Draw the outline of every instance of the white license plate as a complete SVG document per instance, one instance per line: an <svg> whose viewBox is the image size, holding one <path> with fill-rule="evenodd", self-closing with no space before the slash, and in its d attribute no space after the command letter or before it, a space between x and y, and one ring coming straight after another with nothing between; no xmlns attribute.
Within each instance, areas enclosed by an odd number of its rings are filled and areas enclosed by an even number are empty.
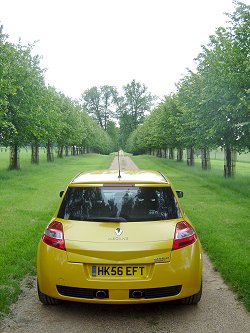
<svg viewBox="0 0 250 333"><path fill-rule="evenodd" d="M142 265L130 265L132 266L126 265L120 265L122 266L114 265L92 265L92 277L104 277L108 278L108 277L112 278L113 277L127 277L125 278L134 277L145 277L146 273L146 267Z"/></svg>

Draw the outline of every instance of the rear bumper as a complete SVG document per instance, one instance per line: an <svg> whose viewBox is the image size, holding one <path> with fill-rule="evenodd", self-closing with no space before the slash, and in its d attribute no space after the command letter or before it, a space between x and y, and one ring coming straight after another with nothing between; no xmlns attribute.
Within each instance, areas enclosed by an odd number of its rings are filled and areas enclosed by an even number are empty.
<svg viewBox="0 0 250 333"><path fill-rule="evenodd" d="M172 252L170 262L162 263L152 263L149 276L145 279L138 279L118 278L106 279L94 278L89 276L86 264L68 262L66 252L48 246L41 241L38 248L37 263L37 274L39 287L42 293L55 298L64 300L91 303L106 303L114 304L137 303L148 303L174 300L184 298L198 293L200 289L202 277L202 264L201 247L199 241L187 247Z"/></svg>

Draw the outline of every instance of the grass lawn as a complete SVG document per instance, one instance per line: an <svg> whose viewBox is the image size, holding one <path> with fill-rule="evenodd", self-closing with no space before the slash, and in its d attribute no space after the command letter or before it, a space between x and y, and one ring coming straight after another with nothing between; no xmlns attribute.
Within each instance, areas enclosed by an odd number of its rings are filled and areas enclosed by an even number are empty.
<svg viewBox="0 0 250 333"><path fill-rule="evenodd" d="M224 279L227 283L237 294L240 300L244 303L248 310L250 310L250 211L249 207L250 191L250 163L244 162L237 162L236 171L236 177L233 179L225 179L223 176L223 161L212 161L212 169L208 171L201 170L200 162L194 167L189 167L184 163L148 156L134 156L133 159L137 166L143 169L152 169L160 171L169 177L176 189L182 189L185 196L181 199L183 207L194 225L200 237L203 247L208 253L216 269L221 272Z"/></svg>
<svg viewBox="0 0 250 333"><path fill-rule="evenodd" d="M59 191L64 189L70 180L77 174L82 171L108 168L113 158L112 156L90 154L74 157L69 157L62 159L55 158L55 163L47 163L45 154L42 150L40 153L40 165L30 165L30 151L22 150L20 159L21 163L21 171L7 171L8 163L9 153L4 151L0 152L0 264L0 316L8 311L9 305L16 300L20 292L20 281L28 274L35 274L36 251L38 242L45 227L49 222L59 202Z"/></svg>

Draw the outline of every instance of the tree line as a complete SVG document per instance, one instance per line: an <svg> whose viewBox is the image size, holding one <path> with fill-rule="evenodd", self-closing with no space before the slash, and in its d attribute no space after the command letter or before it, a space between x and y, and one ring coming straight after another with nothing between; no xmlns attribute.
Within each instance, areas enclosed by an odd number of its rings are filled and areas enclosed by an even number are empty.
<svg viewBox="0 0 250 333"><path fill-rule="evenodd" d="M210 160L209 153L212 148L222 147L225 152L224 175L229 178L235 171L235 160L236 152L242 152L250 149L250 52L250 6L236 1L234 14L227 14L229 19L227 27L221 27L217 29L214 35L210 36L208 45L202 46L202 50L195 60L197 64L196 72L189 70L185 77L178 82L176 92L166 96L164 101L157 106L141 126L131 133L126 146L126 150L135 153L153 153L159 156L173 158L173 152L177 152L176 157L179 162L183 159L183 149L187 149L187 162L190 166L194 165L194 153L197 149L201 151L202 165L204 169L210 168Z"/></svg>
<svg viewBox="0 0 250 333"><path fill-rule="evenodd" d="M10 147L10 158L9 169L19 169L20 165L19 153L21 147L31 146L31 163L39 164L39 147L45 147L47 152L47 161L53 161L55 148L59 158L71 154L75 155L91 151L102 153L109 153L117 150L119 146L124 146L129 135L144 119L145 112L150 111L153 101L157 98L149 93L146 86L133 80L123 87L124 94L119 94L117 88L113 86L92 87L83 92L80 100L73 100L61 92L57 92L56 88L45 84L44 77L45 70L40 67L40 55L33 56L32 51L35 45L14 44L8 41L8 36L3 33L3 25L0 29L0 146Z"/></svg>
<svg viewBox="0 0 250 333"><path fill-rule="evenodd" d="M39 147L46 147L47 151L47 161L53 161L54 157L54 152L53 147L56 147L58 156L62 157L69 154L75 155L89 151L94 151L102 153L109 153L115 149L113 141L109 135L89 116L79 101L71 99L51 86L46 86L44 79L44 71L40 66L40 57L31 55L34 45L23 46L20 41L18 44L9 43L7 35L3 33L3 25L0 28L0 146L10 147L10 160L9 169L18 169L20 166L19 155L20 148L26 146L31 146L32 153L31 160L32 163L39 163Z"/></svg>

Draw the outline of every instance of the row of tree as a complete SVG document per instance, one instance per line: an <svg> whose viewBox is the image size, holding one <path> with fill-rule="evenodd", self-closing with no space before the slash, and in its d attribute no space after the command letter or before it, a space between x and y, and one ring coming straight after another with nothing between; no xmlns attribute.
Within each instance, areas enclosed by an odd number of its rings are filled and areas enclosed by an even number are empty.
<svg viewBox="0 0 250 333"><path fill-rule="evenodd" d="M128 151L135 153L156 151L159 156L166 156L166 151L172 156L173 149L177 148L177 159L182 160L183 148L187 149L188 165L194 165L194 149L202 149L202 164L203 168L209 168L209 149L217 147L223 147L225 151L225 160L224 175L230 177L234 172L234 165L235 153L250 149L250 28L250 6L236 1L236 5L234 14L228 15L229 19L228 26L218 28L213 36L210 36L209 44L202 47L202 51L197 58L197 68L196 72L190 71L177 85L177 92L166 97L164 102L158 105L142 125L138 127L130 136L126 147Z"/></svg>
<svg viewBox="0 0 250 333"><path fill-rule="evenodd" d="M44 80L44 70L40 68L40 60L39 56L33 56L32 51L33 45L23 46L19 41L18 45L8 42L8 36L3 33L3 27L0 27L0 145L10 148L11 153L10 158L10 169L19 169L19 153L20 147L31 145L32 149L32 163L39 163L39 146L45 146L47 149L47 157L48 161L53 161L53 146L57 148L59 157L62 157L64 153L68 154L70 148L73 154L88 150L92 150L103 153L109 153L115 149L114 144L108 133L103 130L86 112L78 101L73 100L61 93L56 91L55 87L46 86Z"/></svg>

